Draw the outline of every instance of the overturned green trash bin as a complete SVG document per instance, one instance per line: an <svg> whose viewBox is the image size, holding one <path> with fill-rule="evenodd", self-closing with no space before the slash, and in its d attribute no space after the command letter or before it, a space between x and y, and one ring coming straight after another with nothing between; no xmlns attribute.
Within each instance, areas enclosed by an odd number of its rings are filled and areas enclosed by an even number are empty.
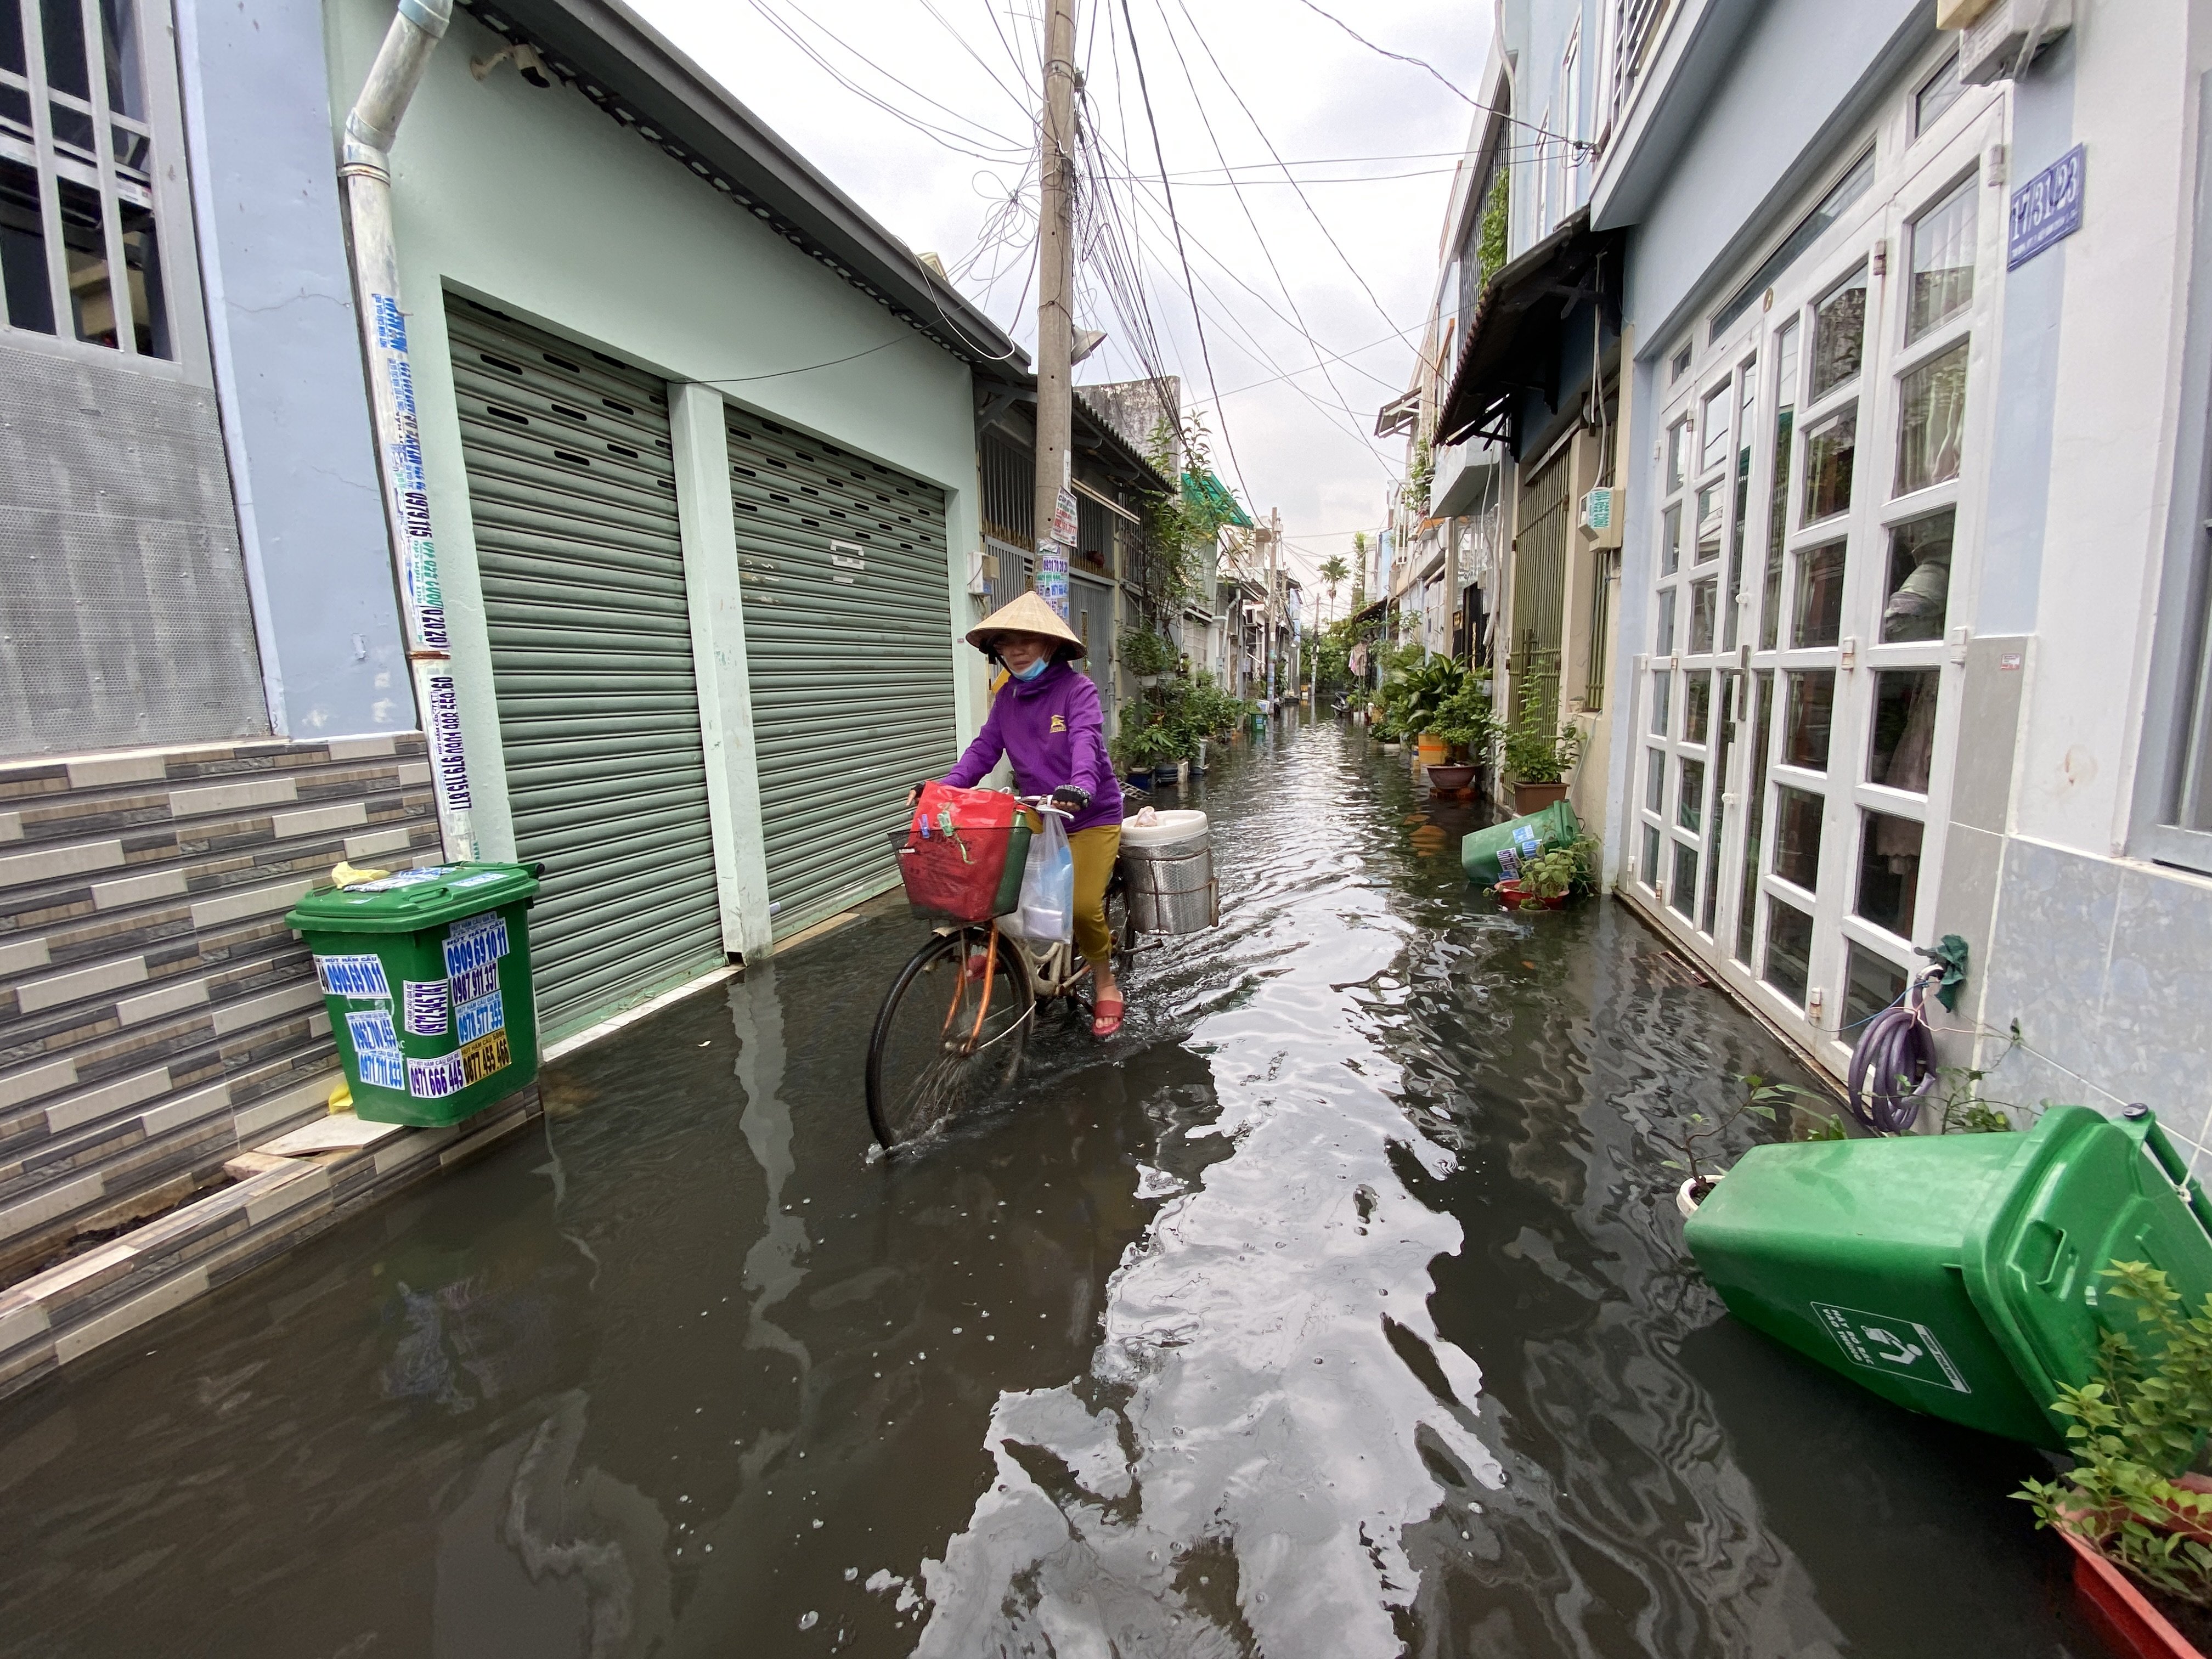
<svg viewBox="0 0 2212 1659"><path fill-rule="evenodd" d="M2103 1272L2114 1260L2142 1261L2164 1269L2192 1309L2212 1290L2212 1211L2149 1112L2115 1121L2080 1105L2051 1107L2028 1133L1927 1135L1754 1147L1714 1188L1686 1225L1686 1241L1700 1269L1735 1316L1903 1407L2054 1449L2063 1446L2066 1420L2048 1409L2061 1389L2094 1378L2100 1324L2133 1330L2133 1304L2102 1302Z"/></svg>
<svg viewBox="0 0 2212 1659"><path fill-rule="evenodd" d="M1571 806L1564 799L1539 811L1470 832L1462 840L1461 853L1463 870L1469 880L1484 888L1493 886L1506 875L1500 854L1510 849L1516 867L1553 848L1571 845L1581 834L1581 827Z"/></svg>
<svg viewBox="0 0 2212 1659"><path fill-rule="evenodd" d="M458 1122L534 1080L538 1056L525 910L539 885L532 869L512 864L471 863L404 871L364 884L310 892L285 917L309 944L357 1116L370 1121L437 1127Z"/></svg>

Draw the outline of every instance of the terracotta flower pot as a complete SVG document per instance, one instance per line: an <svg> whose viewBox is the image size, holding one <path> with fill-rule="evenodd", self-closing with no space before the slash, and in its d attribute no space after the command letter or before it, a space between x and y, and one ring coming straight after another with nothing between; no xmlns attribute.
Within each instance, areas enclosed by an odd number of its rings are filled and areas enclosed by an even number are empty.
<svg viewBox="0 0 2212 1659"><path fill-rule="evenodd" d="M1428 780L1432 788L1445 791L1464 790L1471 785L1476 769L1474 765L1431 763L1426 768Z"/></svg>
<svg viewBox="0 0 2212 1659"><path fill-rule="evenodd" d="M1534 783L1516 781L1514 786L1516 816L1527 816L1542 810L1566 798L1568 786L1563 781Z"/></svg>
<svg viewBox="0 0 2212 1659"><path fill-rule="evenodd" d="M2205 1659L2205 1656L2160 1612L2126 1573L2080 1537L2063 1530L2058 1534L2075 1553L2074 1583L2087 1606L2091 1620L2118 1652L2140 1659Z"/></svg>

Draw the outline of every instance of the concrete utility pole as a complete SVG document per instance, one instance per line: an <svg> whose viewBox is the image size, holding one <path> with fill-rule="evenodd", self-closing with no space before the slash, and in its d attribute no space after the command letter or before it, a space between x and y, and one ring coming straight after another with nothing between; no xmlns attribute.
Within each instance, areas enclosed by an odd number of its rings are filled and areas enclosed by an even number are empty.
<svg viewBox="0 0 2212 1659"><path fill-rule="evenodd" d="M1054 531L1071 483L1073 123L1075 0L1050 0L1045 40L1040 152L1039 299L1037 318L1037 420L1036 449L1035 533L1037 545L1038 590L1064 617L1067 612L1066 571L1069 550Z"/></svg>

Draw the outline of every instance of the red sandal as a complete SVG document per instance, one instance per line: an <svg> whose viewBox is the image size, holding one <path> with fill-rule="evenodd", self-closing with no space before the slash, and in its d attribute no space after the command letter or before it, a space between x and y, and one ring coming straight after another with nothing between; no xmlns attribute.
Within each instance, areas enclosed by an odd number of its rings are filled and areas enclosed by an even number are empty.
<svg viewBox="0 0 2212 1659"><path fill-rule="evenodd" d="M1121 1029L1126 1007L1126 999L1119 996L1099 998L1094 1005L1094 1017L1091 1026L1092 1036L1102 1039L1112 1036Z"/></svg>

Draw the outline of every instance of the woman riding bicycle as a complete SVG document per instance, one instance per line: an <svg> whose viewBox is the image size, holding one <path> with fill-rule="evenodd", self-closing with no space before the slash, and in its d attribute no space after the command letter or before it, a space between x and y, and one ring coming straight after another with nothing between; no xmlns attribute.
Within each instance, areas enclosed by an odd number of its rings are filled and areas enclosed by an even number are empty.
<svg viewBox="0 0 2212 1659"><path fill-rule="evenodd" d="M1074 871L1074 942L1093 974L1094 1036L1110 1036L1121 1027L1126 1004L1112 974L1111 935L1105 919L1105 893L1118 853L1123 809L1120 784L1106 750L1101 702L1093 683L1071 665L1087 651L1082 641L1038 594L1030 591L987 617L966 635L969 642L1006 669L1008 677L980 732L943 781L949 787L974 787L1005 757L1011 764L1019 793L1050 796L1072 814L1067 830Z"/></svg>

